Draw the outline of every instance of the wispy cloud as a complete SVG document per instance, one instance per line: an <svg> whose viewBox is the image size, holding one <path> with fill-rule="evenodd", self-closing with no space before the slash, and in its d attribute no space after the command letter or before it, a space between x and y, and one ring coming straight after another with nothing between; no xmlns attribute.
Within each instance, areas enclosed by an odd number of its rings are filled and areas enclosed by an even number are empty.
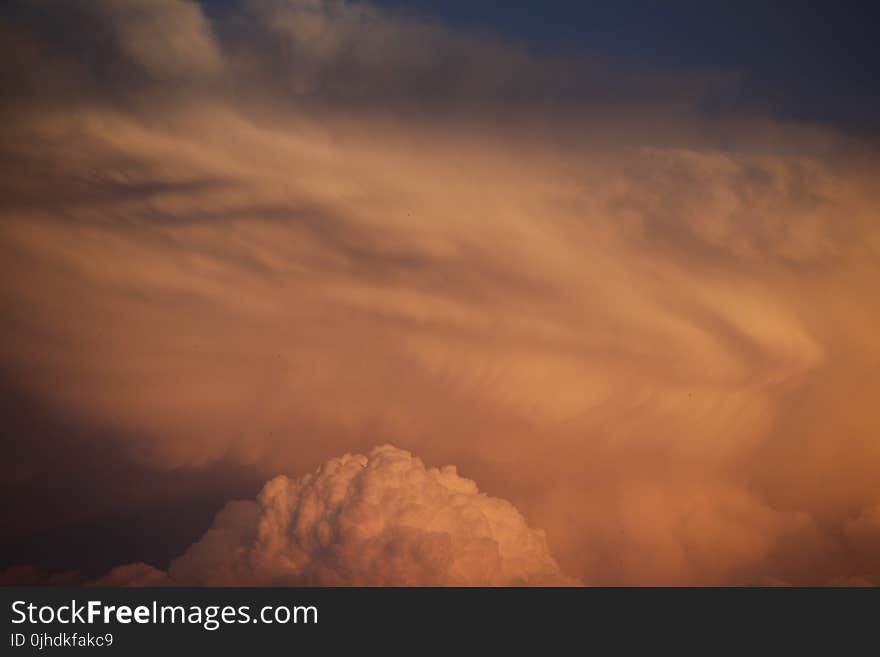
<svg viewBox="0 0 880 657"><path fill-rule="evenodd" d="M593 63L539 59L517 45L370 7L340 2L249 2L210 22L191 1L161 2L53 3L52 21L41 3L20 3L7 19L3 64L17 90L2 127L0 366L9 385L98 427L134 459L160 471L221 461L277 473L302 474L333 455L392 441L434 463L452 462L489 492L511 500L533 526L544 527L564 570L587 583L746 583L775 579L800 583L880 574L869 521L878 501L880 350L874 337L880 311L872 299L880 281L877 164L873 154L829 130L753 116L705 117L697 108L707 78L617 79Z"/></svg>

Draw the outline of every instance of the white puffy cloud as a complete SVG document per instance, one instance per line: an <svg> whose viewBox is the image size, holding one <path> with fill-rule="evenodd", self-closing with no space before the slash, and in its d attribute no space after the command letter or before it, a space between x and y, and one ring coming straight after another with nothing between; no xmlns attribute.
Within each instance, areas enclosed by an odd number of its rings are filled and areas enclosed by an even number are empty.
<svg viewBox="0 0 880 657"><path fill-rule="evenodd" d="M427 469L420 459L401 449L388 445L374 448L368 455L350 454L328 460L313 473L295 479L280 475L267 483L255 500L230 502L216 517L213 526L182 555L173 561L167 574L143 563L117 567L95 585L187 585L456 586L572 585L576 582L565 576L549 552L544 531L530 528L518 510L507 501L481 493L474 482L458 475L454 466Z"/></svg>

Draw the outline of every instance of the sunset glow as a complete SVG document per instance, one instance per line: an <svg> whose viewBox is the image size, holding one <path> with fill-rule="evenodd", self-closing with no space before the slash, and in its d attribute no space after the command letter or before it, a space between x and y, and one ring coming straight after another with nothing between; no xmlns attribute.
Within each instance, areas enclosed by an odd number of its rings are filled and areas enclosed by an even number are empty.
<svg viewBox="0 0 880 657"><path fill-rule="evenodd" d="M548 51L498 28L473 26L390 4L320 0L16 2L0 14L5 92L0 135L0 380L4 392L2 478L9 504L3 514L3 580L117 584L788 585L880 584L880 169L874 135L845 123L797 118L755 104L705 108L740 78L730 67L623 66L578 50ZM66 548L50 555L36 547L47 540Z"/></svg>

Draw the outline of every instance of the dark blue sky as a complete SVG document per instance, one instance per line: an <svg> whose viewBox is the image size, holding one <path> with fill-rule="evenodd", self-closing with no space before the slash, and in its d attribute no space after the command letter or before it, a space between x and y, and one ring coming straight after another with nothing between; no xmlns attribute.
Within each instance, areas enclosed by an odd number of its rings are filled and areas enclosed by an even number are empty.
<svg viewBox="0 0 880 657"><path fill-rule="evenodd" d="M579 53L600 58L613 67L649 71L736 71L742 75L739 85L718 102L731 109L759 109L782 117L827 122L846 129L880 131L880 3L848 0L723 0L371 0L373 4L396 8L413 14L437 18L451 25L492 31L526 43L531 50L542 53ZM237 0L200 0L210 13L235 4Z"/></svg>
<svg viewBox="0 0 880 657"><path fill-rule="evenodd" d="M877 3L862 2L760 1L713 2L709 0L378 0L380 4L440 18L451 24L492 30L525 42L536 52L577 52L602 58L614 66L647 70L734 70L743 74L742 83L724 103L767 110L783 116L831 122L849 128L880 127L880 40Z"/></svg>

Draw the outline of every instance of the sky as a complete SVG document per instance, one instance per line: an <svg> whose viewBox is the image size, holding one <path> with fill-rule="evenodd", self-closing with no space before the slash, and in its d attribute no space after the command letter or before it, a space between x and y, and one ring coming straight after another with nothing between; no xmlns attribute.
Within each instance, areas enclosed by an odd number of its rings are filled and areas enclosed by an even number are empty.
<svg viewBox="0 0 880 657"><path fill-rule="evenodd" d="M602 59L611 67L657 72L680 71L726 71L739 76L736 84L705 100L705 111L762 110L789 119L828 122L845 129L877 132L878 122L876 108L880 95L875 81L880 75L875 29L879 10L864 2L743 1L734 3L673 0L661 2L645 0L556 1L522 0L507 2L487 0L381 0L380 5L429 16L466 28L490 31L525 43L532 52L544 54L570 53Z"/></svg>
<svg viewBox="0 0 880 657"><path fill-rule="evenodd" d="M880 581L880 304L880 169L877 145L877 64L867 11L842 3L471 2L299 0L147 0L71 2L13 0L0 11L0 73L5 89L0 126L0 481L6 503L0 519L0 582L190 585L877 585Z"/></svg>

